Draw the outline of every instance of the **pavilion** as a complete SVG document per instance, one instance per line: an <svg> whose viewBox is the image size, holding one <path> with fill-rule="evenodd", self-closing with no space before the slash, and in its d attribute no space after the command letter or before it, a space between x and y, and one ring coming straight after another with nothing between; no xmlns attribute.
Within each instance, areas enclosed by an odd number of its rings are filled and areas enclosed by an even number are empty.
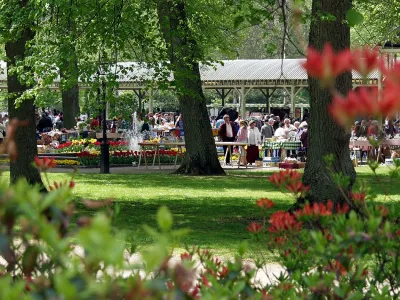
<svg viewBox="0 0 400 300"><path fill-rule="evenodd" d="M240 114L245 115L246 107L251 106L246 104L246 95L252 90L259 89L266 98L266 102L260 105L266 105L269 112L269 99L276 89L283 89L290 97L290 106L291 112L295 112L296 102L296 98L301 90L308 88L308 79L306 71L301 67L305 60L304 58L301 59L273 59L251 60L224 60L219 63L207 64L200 65L201 78L204 89L212 89L216 90L222 100L223 107L228 94L234 91L239 94L238 104L235 98L235 102L229 106L238 106ZM157 88L157 75L153 68L146 68L145 64L134 62L119 62L113 71L116 75L119 86L118 90L133 90L139 99L139 104L145 97L149 98L149 111L153 112L153 105L152 92L153 88L149 88L149 83ZM357 72L353 71L353 88L364 85L373 86L379 86L379 75L378 71L372 73L367 80L363 79ZM1 71L0 78L0 89L7 88L6 64L3 60L0 64ZM59 89L59 79L54 82L50 88ZM90 84L80 82L80 88L89 88ZM170 74L168 80L173 80L173 76Z"/></svg>

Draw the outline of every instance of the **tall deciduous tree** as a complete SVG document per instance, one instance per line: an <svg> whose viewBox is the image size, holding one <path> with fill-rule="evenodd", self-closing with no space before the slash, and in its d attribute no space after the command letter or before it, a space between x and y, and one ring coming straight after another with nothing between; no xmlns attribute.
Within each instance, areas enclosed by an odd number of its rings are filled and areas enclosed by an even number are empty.
<svg viewBox="0 0 400 300"><path fill-rule="evenodd" d="M384 43L389 41L396 44L400 43L400 23L398 19L400 12L400 0L353 0L353 6L363 17L363 22L353 27L351 31L352 45L361 47L368 46L373 47L377 45L383 45Z"/></svg>
<svg viewBox="0 0 400 300"><path fill-rule="evenodd" d="M79 90L78 81L79 77L78 64L78 59L76 53L75 43L76 27L74 16L74 1L70 0L70 8L68 11L66 19L66 33L67 35L60 47L59 53L60 59L59 67L61 80L65 83L62 87L62 103L64 123L64 127L70 129L76 125L75 118L80 113L79 98Z"/></svg>
<svg viewBox="0 0 400 300"><path fill-rule="evenodd" d="M25 178L31 184L42 183L40 173L32 164L35 155L37 155L36 134L36 126L34 104L34 98L31 97L23 100L16 108L15 100L19 97L29 88L26 82L21 81L21 74L17 73L14 69L18 61L23 61L25 57L28 45L34 39L33 22L29 22L30 17L26 14L29 1L27 0L21 1L9 1L7 9L2 18L3 24L12 30L14 34L2 37L6 40L5 46L7 61L8 108L10 118L16 118L27 122L26 126L19 126L16 132L15 138L18 154L18 159L10 164L10 174L12 183L16 182L19 178Z"/></svg>
<svg viewBox="0 0 400 300"><path fill-rule="evenodd" d="M349 147L349 142L350 134L330 117L328 110L328 105L332 100L331 92L327 89L322 88L317 80L309 77L310 101L311 117L309 123L309 136L307 162L303 178L304 183L311 186L310 201L324 201L331 199L337 202L344 202L344 194L350 192L352 184L355 182L356 174L350 158ZM331 43L334 49L338 51L346 49L350 47L350 29L346 23L346 14L351 7L351 0L313 0L312 7L312 16L309 41L309 45L320 51L326 43ZM333 155L333 161L332 165L334 173L341 174L349 178L348 183L343 189L343 193L339 189L328 170L324 157L328 155ZM348 72L336 79L336 89L345 96L352 87L352 80L351 73Z"/></svg>
<svg viewBox="0 0 400 300"><path fill-rule="evenodd" d="M180 0L172 0L166 1L162 0L157 2L160 26L166 43L172 70L173 72L180 106L184 119L185 141L187 150L184 161L177 172L193 175L202 175L225 174L219 163L207 111L205 98L202 89L199 67L200 50L197 41L195 40L190 27L186 12L186 1Z"/></svg>

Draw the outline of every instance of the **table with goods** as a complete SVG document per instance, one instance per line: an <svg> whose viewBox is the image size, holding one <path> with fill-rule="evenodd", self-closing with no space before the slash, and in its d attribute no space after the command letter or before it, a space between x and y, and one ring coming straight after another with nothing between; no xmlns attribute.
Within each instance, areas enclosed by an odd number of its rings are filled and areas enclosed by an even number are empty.
<svg viewBox="0 0 400 300"><path fill-rule="evenodd" d="M296 151L296 152L301 149L302 145L301 141L291 140L276 140L275 138L271 138L265 140L263 144L263 149L270 153L270 156L263 157L263 162L264 166L270 166L274 167L278 166L279 168L290 169L295 169L304 168L306 162L297 160L297 155L294 157L287 157L287 150ZM273 150L281 150L281 153L280 157L274 157L272 154Z"/></svg>

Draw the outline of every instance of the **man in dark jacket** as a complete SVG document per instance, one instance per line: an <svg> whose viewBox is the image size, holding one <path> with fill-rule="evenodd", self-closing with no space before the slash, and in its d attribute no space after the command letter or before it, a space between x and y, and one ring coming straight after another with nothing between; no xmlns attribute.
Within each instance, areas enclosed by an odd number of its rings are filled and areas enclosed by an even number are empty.
<svg viewBox="0 0 400 300"><path fill-rule="evenodd" d="M224 119L224 123L220 126L218 132L222 142L234 142L237 133L234 124L230 119L229 115L225 114L223 118ZM226 164L230 164L230 153L232 153L232 146L229 146L231 150L227 153L228 146L224 146L223 145L224 150L224 154L226 157Z"/></svg>
<svg viewBox="0 0 400 300"><path fill-rule="evenodd" d="M52 120L51 119L47 114L43 113L41 118L38 123L37 128L40 133L44 132L48 132L52 130L53 126Z"/></svg>

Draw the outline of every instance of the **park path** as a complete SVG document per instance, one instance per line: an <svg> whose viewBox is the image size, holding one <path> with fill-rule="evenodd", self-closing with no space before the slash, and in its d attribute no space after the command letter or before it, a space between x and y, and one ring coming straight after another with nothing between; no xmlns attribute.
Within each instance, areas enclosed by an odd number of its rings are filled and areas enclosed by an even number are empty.
<svg viewBox="0 0 400 300"><path fill-rule="evenodd" d="M285 270L280 264L276 263L266 263L263 267L258 269L253 279L253 283L258 287L262 288L267 285L274 284L279 281L275 278L277 278L282 274L286 274ZM130 254L126 250L124 254L127 265L134 266L143 266L143 260L141 254L137 253ZM201 274L205 271L204 267L196 257L194 257L195 275L196 278L199 279ZM181 257L177 254L173 254L169 260L168 265L171 268L175 267L181 261ZM256 264L253 260L243 260L243 269L257 269ZM84 257L84 250L80 246L76 246L72 252L79 257ZM123 277L128 277L132 275L133 271L128 269L123 272ZM146 274L144 269L138 272L143 278ZM220 260L225 261L228 259L226 258L219 258Z"/></svg>
<svg viewBox="0 0 400 300"><path fill-rule="evenodd" d="M139 168L136 166L126 166L110 167L110 174L148 174L155 173L153 174L162 173L172 173L176 168L172 165L162 165L160 170L158 166L146 168L142 166ZM247 168L242 167L238 169L237 166L223 166L224 171L234 171L239 170L245 172L275 171L279 170L279 168L271 167L265 168L250 166ZM91 167L89 168L81 167L77 169L80 174L100 174L100 168ZM56 173L74 173L74 167L67 167L57 166L56 168L48 170L49 172ZM9 165L0 165L0 170L5 171L9 170Z"/></svg>

